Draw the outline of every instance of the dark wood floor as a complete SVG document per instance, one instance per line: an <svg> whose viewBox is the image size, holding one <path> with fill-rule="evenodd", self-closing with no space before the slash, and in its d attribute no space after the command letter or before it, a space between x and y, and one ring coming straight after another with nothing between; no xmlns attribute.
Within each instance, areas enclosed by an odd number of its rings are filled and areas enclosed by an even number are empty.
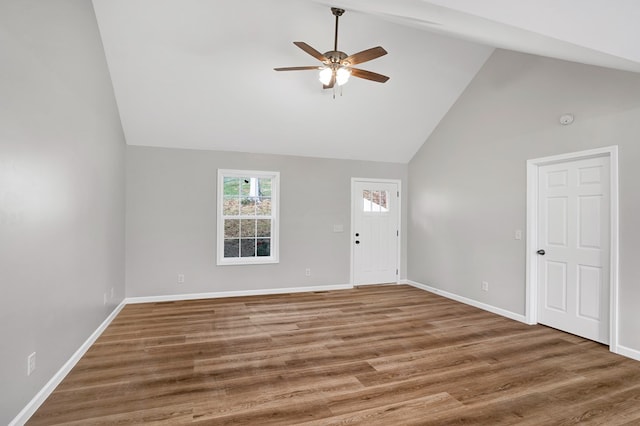
<svg viewBox="0 0 640 426"><path fill-rule="evenodd" d="M541 326L529 326L407 286L373 286L346 291L127 305L32 418L29 424L235 424L268 425L296 424L323 425L363 424L372 425L536 425L569 424L640 425L640 363L611 353L605 346Z"/></svg>

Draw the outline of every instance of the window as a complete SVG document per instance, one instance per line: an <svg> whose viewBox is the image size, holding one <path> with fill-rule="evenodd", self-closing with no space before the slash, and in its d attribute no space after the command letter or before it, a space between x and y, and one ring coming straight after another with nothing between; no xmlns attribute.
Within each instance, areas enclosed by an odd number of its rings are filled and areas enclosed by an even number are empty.
<svg viewBox="0 0 640 426"><path fill-rule="evenodd" d="M362 196L363 206L363 212L368 213L388 213L389 211L388 201L389 195L388 191L367 190L363 190Z"/></svg>
<svg viewBox="0 0 640 426"><path fill-rule="evenodd" d="M278 208L279 172L248 171L240 170L220 170L218 172L218 186L217 197L218 203L217 240L217 265L278 263Z"/></svg>

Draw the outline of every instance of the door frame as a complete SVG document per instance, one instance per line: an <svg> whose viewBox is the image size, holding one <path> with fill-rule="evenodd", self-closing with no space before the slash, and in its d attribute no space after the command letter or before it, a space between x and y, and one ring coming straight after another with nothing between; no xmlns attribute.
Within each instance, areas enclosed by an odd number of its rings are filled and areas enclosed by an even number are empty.
<svg viewBox="0 0 640 426"><path fill-rule="evenodd" d="M398 234L397 243L397 268L398 272L396 276L396 283L400 283L401 270L402 224L401 220L402 216L401 212L402 206L402 181L398 179L359 178L351 177L350 202L351 219L349 240L350 248L350 283L353 287L355 285L354 274L354 254L355 246L353 241L355 230L355 215L354 204L355 188L356 182L375 182L396 184L400 195L398 196L397 213Z"/></svg>
<svg viewBox="0 0 640 426"><path fill-rule="evenodd" d="M618 145L606 147L527 160L526 239L526 291L525 320L527 324L538 324L538 263L539 257L536 253L538 244L538 177L539 167L551 164L600 157L605 157L609 159L610 175L610 254L609 260L610 266L609 282L610 288L610 301L609 324L610 328L609 347L610 351L618 353L618 338L619 320L618 309L619 271L619 192L618 169Z"/></svg>

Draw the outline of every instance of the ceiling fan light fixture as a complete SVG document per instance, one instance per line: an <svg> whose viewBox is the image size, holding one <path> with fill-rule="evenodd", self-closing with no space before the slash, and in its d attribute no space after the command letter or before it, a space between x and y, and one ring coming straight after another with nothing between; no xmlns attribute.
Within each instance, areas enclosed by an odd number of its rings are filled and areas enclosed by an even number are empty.
<svg viewBox="0 0 640 426"><path fill-rule="evenodd" d="M324 85L329 85L331 81L333 72L332 73L332 69L328 67L325 67L320 70L319 75L319 81Z"/></svg>
<svg viewBox="0 0 640 426"><path fill-rule="evenodd" d="M355 77L381 83L385 83L389 77L369 71L357 68L352 68L352 66L373 60L387 54L386 50L380 46L375 47L350 55L338 50L338 19L344 13L344 9L330 8L335 18L335 33L333 50L322 53L317 50L306 43L301 41L292 42L299 48L322 63L322 66L309 66L287 67L273 68L277 71L293 71L310 70L319 71L318 76L319 81L323 84L323 89L333 89L336 85L341 86L347 83L351 75Z"/></svg>
<svg viewBox="0 0 640 426"><path fill-rule="evenodd" d="M336 77L336 83L340 86L346 84L351 74L350 70L347 68L341 67L337 70Z"/></svg>

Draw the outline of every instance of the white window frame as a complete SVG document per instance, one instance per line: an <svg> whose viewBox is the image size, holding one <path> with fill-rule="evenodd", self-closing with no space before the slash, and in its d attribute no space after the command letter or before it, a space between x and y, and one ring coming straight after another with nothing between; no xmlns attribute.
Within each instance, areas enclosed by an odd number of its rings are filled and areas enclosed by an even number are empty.
<svg viewBox="0 0 640 426"><path fill-rule="evenodd" d="M271 171L235 170L231 169L218 169L217 184L217 265L237 265L268 264L279 263L279 204L280 172ZM272 220L271 233L270 256L240 257L224 257L224 218L223 211L224 189L224 177L233 177L269 178L272 180L271 193L271 216ZM238 219L247 218L240 215Z"/></svg>

